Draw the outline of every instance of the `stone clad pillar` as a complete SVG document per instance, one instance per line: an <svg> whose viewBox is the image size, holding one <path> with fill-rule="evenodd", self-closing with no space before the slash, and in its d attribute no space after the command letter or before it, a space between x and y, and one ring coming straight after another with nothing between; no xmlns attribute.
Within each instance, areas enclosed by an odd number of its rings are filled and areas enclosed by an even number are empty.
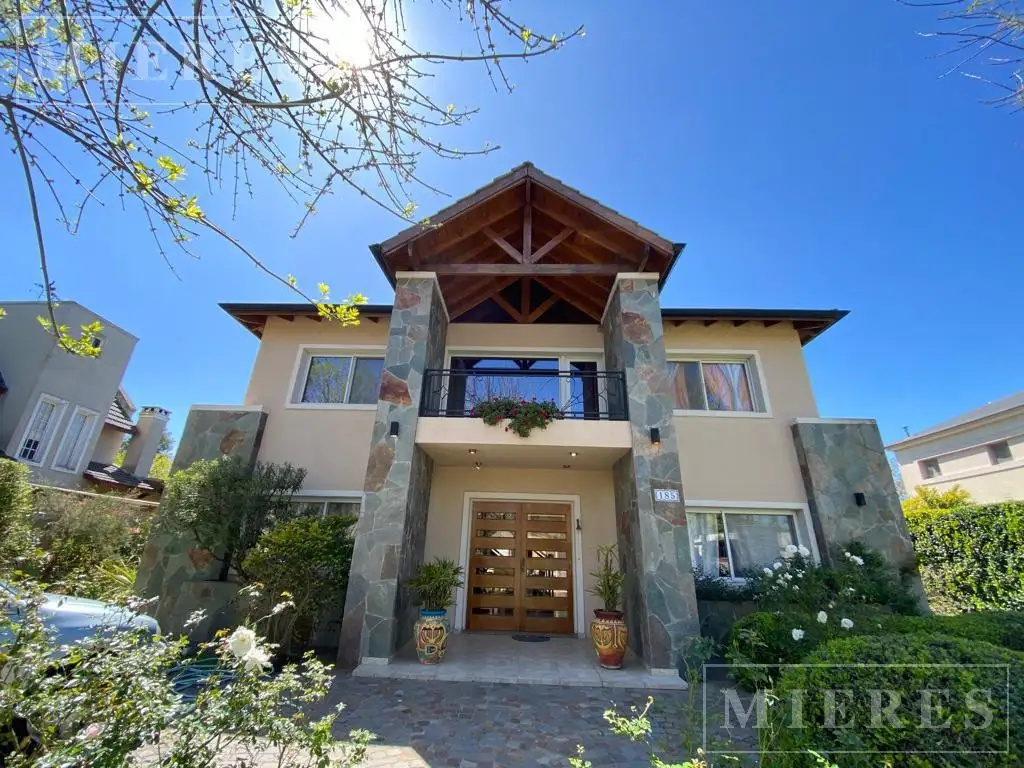
<svg viewBox="0 0 1024 768"><path fill-rule="evenodd" d="M927 611L927 603L917 570L913 543L908 531L877 423L873 420L835 419L797 419L791 427L819 551L824 562L834 564L841 559L841 553L848 543L855 540L878 552L895 567L918 595L921 607Z"/></svg>
<svg viewBox="0 0 1024 768"><path fill-rule="evenodd" d="M687 636L700 636L700 629L684 503L680 460L673 420L674 399L667 369L657 274L618 274L602 321L606 370L624 370L633 448L613 466L619 557L626 576L625 610L633 649L653 670L676 670L676 645ZM655 489L668 491L673 501L655 501ZM651 428L660 431L660 445L651 444Z"/></svg>
<svg viewBox="0 0 1024 768"><path fill-rule="evenodd" d="M415 443L425 368L443 368L448 316L434 273L400 273L396 274L396 290L364 489L364 499L355 535L355 543L341 632L339 664L351 667L361 662L384 663L410 638L417 613L401 583L414 575L423 559L433 462ZM391 436L392 423L398 426L398 436Z"/></svg>

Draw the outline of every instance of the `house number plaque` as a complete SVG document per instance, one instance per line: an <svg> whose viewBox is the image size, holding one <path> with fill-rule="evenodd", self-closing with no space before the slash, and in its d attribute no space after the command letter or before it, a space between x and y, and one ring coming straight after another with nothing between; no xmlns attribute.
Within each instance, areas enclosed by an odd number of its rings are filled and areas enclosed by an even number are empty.
<svg viewBox="0 0 1024 768"><path fill-rule="evenodd" d="M654 502L680 502L681 499L679 490L674 489L654 489Z"/></svg>

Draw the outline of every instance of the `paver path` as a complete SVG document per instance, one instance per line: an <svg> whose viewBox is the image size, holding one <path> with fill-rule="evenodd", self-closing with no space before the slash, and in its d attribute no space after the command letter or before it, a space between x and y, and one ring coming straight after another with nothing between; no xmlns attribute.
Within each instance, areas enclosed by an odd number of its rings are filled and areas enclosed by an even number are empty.
<svg viewBox="0 0 1024 768"><path fill-rule="evenodd" d="M379 736L365 765L369 768L480 768L530 766L568 766L567 757L576 753L576 744L583 744L595 768L648 766L646 748L610 734L602 713L614 703L621 712L631 705L644 706L648 693L629 689L620 689L355 678L340 674L333 687L327 705L347 704L336 725L336 735L340 737L352 728L365 727ZM655 691L654 740L677 745L681 707L688 694L680 691Z"/></svg>

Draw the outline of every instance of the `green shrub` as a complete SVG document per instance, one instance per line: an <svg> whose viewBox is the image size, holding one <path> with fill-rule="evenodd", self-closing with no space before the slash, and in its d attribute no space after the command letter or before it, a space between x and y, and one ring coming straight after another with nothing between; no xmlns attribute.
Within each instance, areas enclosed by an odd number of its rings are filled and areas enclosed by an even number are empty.
<svg viewBox="0 0 1024 768"><path fill-rule="evenodd" d="M837 639L824 644L805 659L806 665L786 669L775 691L780 704L771 708L773 738L771 764L780 768L817 765L808 750L814 750L839 762L843 768L950 766L1020 766L1024 750L1024 655L986 643L939 635L917 634ZM872 691L881 692L883 702L891 702L886 691L894 691L901 697L894 711L897 722L880 715L877 701L872 703ZM841 712L832 705L834 723L854 722L852 728L827 727L828 691L844 706ZM990 709L991 723L983 727L982 717L966 705L969 695ZM803 727L789 727L792 711L786 704L801 697ZM949 720L950 727L922 727L922 711L929 709L933 712L932 724L939 726ZM1007 702L1007 668L993 665L1008 665L1010 690ZM937 754L970 750L976 754ZM949 692L944 707L939 693ZM990 698L979 692L990 691ZM1008 735L1010 754L1006 754Z"/></svg>
<svg viewBox="0 0 1024 768"><path fill-rule="evenodd" d="M780 558L773 565L748 576L759 607L765 610L786 609L802 609L816 612L829 603L840 604L868 604L881 605L897 613L914 614L919 613L918 598L907 580L884 560L879 553L868 549L858 542L849 542L835 566L811 562L806 550L779 554Z"/></svg>
<svg viewBox="0 0 1024 768"><path fill-rule="evenodd" d="M119 512L116 499L88 498L83 502L76 497L56 492L46 491L40 493L39 498L46 512L38 518L41 525L41 546L47 552L42 572L43 579L50 583L71 581L88 574L105 561L130 555L132 536L129 524Z"/></svg>
<svg viewBox="0 0 1024 768"><path fill-rule="evenodd" d="M998 504L931 510L926 514L907 517L907 522L922 569L922 579L930 596L958 611L995 610L1024 611L1024 502L1013 501Z"/></svg>
<svg viewBox="0 0 1024 768"><path fill-rule="evenodd" d="M750 581L730 580L708 575L700 571L693 571L696 596L698 600L731 602L746 602L753 601L756 596L754 585Z"/></svg>
<svg viewBox="0 0 1024 768"><path fill-rule="evenodd" d="M293 647L307 648L315 625L326 607L339 603L345 595L354 542L351 529L358 519L350 515L330 515L325 517L302 517L279 524L259 539L248 555L243 566L250 579L262 584L264 606L269 612L284 592L294 605L293 609L276 614L270 620L269 636L288 655Z"/></svg>
<svg viewBox="0 0 1024 768"><path fill-rule="evenodd" d="M953 636L990 643L1015 651L1024 651L1024 614L991 612L948 616L917 617L894 614L879 606L847 606L834 609L826 609L826 623L817 621L817 613L797 610L753 613L740 619L733 627L727 655L730 665L767 665L762 669L737 666L732 672L734 677L747 688L759 687L777 674L771 665L798 663L822 643L838 638L866 635L912 634L919 633ZM845 630L840 624L842 618L853 620L853 627ZM799 641L793 639L792 632L795 628L805 632Z"/></svg>
<svg viewBox="0 0 1024 768"><path fill-rule="evenodd" d="M12 460L0 459L0 574L7 574L13 569L23 565L23 559L32 557L35 547L31 526L32 516L32 488L28 481L30 476L28 467Z"/></svg>
<svg viewBox="0 0 1024 768"><path fill-rule="evenodd" d="M276 525L296 517L296 506L291 503L294 493L300 490L306 474L305 470L287 464L259 463L254 467L238 457L224 457L216 460L201 460L174 474L167 483L160 508L159 524L162 529L191 535L198 546L211 552L222 564L219 579L226 580L232 568L246 578L243 562L260 537Z"/></svg>

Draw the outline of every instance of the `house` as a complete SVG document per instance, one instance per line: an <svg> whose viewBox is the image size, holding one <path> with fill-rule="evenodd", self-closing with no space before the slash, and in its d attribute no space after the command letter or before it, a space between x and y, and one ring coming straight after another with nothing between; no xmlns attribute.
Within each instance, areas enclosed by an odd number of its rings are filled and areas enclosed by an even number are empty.
<svg viewBox="0 0 1024 768"><path fill-rule="evenodd" d="M895 455L906 488L911 491L918 486L944 491L958 485L968 491L977 503L991 503L1015 499L1024 499L1024 390L959 415L887 446Z"/></svg>
<svg viewBox="0 0 1024 768"><path fill-rule="evenodd" d="M0 323L0 368L4 383L0 390L0 451L30 467L32 479L36 484L84 490L129 490L146 495L158 494L163 484L146 478L170 412L157 408L143 408L136 425L131 420L135 407L119 386L138 339L75 301L60 302L55 311L58 324L74 329L98 320L104 326L95 343L102 352L96 359L67 354L36 318L46 314L46 302L6 301L1 303L7 314ZM114 466L113 460L125 435L133 435L123 467Z"/></svg>
<svg viewBox="0 0 1024 768"><path fill-rule="evenodd" d="M913 555L875 422L820 418L802 350L847 314L843 310L670 308L661 306L660 294L684 248L526 163L431 218L370 248L395 291L394 304L364 306L360 324L348 328L321 319L310 304L222 304L224 310L260 341L243 405L193 406L179 444L175 468L222 453L295 464L308 470L302 500L318 510L359 509L360 518L340 638L340 660L347 665L385 663L409 640L416 611L401 585L424 560L445 556L461 563L467 576L451 615L455 630L585 634L597 599L587 592L600 545L616 545L626 577L625 608L634 650L652 670L674 669L679 641L701 632L692 571L732 580L774 561L786 545L804 546L826 560L858 537L905 565ZM161 595L161 625L170 625L218 590L193 584L206 577L183 546L146 556L138 583L146 594ZM477 418L476 409L495 396L554 403L555 419L526 438Z"/></svg>

